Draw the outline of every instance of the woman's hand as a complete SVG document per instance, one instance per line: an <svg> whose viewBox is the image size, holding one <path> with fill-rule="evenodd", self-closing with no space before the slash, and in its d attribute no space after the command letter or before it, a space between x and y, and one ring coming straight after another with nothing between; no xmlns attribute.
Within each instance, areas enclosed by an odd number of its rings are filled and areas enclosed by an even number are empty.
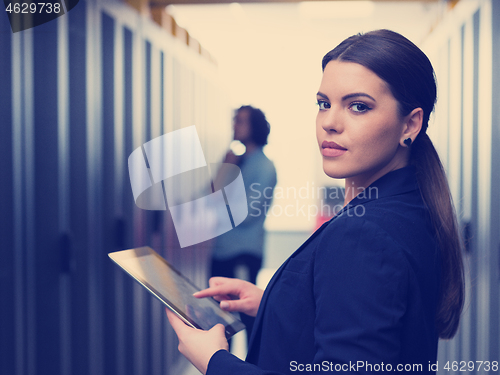
<svg viewBox="0 0 500 375"><path fill-rule="evenodd" d="M211 297L220 302L221 309L233 312L233 311L242 312L248 315L255 317L257 313L263 294L263 290L249 282L238 279L221 277L212 277L209 281L209 288L205 289L194 294L194 296L198 298Z"/></svg>
<svg viewBox="0 0 500 375"><path fill-rule="evenodd" d="M203 374L205 374L211 357L218 351L222 349L228 350L228 343L225 337L225 329L222 324L218 324L208 331L195 329L188 326L170 310L166 309L167 314L169 321L177 335L179 340L178 350Z"/></svg>

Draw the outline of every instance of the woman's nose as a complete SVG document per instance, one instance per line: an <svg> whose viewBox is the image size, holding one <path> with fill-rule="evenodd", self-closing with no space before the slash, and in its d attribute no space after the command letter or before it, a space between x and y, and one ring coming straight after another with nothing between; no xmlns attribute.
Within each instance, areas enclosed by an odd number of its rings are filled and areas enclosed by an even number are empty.
<svg viewBox="0 0 500 375"><path fill-rule="evenodd" d="M342 132L343 128L342 124L341 115L337 109L332 105L324 115L322 119L321 125L324 130L328 132L334 132L338 133Z"/></svg>

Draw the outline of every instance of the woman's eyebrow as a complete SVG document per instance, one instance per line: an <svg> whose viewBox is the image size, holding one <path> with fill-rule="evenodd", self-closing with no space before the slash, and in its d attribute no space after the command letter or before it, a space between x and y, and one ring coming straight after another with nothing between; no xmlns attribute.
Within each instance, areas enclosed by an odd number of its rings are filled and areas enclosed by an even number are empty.
<svg viewBox="0 0 500 375"><path fill-rule="evenodd" d="M348 99L355 98L353 97L358 97L362 96L363 97L367 97L376 102L376 100L371 96L365 93L359 92L361 93L354 93L343 96L342 99L344 101Z"/></svg>
<svg viewBox="0 0 500 375"><path fill-rule="evenodd" d="M328 96L320 92L317 92L317 96L319 96L325 99L328 99Z"/></svg>

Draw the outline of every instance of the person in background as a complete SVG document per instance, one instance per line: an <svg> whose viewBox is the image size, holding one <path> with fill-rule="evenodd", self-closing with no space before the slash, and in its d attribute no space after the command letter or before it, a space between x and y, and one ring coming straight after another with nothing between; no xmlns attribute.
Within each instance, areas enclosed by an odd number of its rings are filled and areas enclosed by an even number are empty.
<svg viewBox="0 0 500 375"><path fill-rule="evenodd" d="M216 238L212 256L211 269L211 275L232 278L237 277L237 269L246 270L248 281L255 284L263 259L263 250L265 230L264 225L266 214L272 201L274 188L277 182L276 171L273 162L263 153L263 148L267 143L270 127L264 113L259 109L248 105L241 107L235 111L234 122L234 140L242 143L245 147L245 152L239 157L229 150L223 163L231 163L237 165L241 170L247 196L248 216L242 223L231 230ZM241 319L246 326L248 340L250 336L255 318L245 314L241 314ZM225 177L219 173L215 180L219 181ZM219 187L226 184L218 182Z"/></svg>

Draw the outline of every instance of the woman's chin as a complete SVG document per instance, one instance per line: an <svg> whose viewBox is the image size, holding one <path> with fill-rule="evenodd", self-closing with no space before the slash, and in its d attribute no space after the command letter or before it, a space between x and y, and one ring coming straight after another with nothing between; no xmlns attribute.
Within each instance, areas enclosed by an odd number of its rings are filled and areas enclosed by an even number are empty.
<svg viewBox="0 0 500 375"><path fill-rule="evenodd" d="M323 166L325 167L323 169L325 174L330 177L336 179L344 179L345 177L346 176L337 169L334 169Z"/></svg>

